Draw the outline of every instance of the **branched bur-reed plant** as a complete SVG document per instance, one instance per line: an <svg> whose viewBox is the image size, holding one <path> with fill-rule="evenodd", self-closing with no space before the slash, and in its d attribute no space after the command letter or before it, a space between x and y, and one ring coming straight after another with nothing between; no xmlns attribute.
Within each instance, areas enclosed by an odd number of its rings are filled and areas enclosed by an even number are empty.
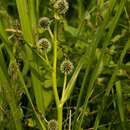
<svg viewBox="0 0 130 130"><path fill-rule="evenodd" d="M126 90L130 91L129 73L130 63L127 59L129 55L130 41L129 36L130 32L129 11L127 6L130 2L123 0L118 1L114 0L100 0L87 2L84 0L49 0L18 0L6 1L2 0L0 3L3 6L0 10L0 92L0 130L24 130L31 128L37 130L84 130L88 129L99 130L125 130L130 129L130 118L126 115L130 114L130 104L128 104L130 93ZM15 9L12 14L10 9Z"/></svg>

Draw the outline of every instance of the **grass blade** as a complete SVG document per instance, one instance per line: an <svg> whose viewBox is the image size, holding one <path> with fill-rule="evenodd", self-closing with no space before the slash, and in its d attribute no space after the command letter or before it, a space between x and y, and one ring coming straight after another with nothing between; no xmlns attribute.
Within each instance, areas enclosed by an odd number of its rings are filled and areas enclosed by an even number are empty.
<svg viewBox="0 0 130 130"><path fill-rule="evenodd" d="M112 75L112 76L107 86L106 92L105 92L102 103L101 102L101 107L99 109L95 122L94 126L94 130L97 130L99 125L100 120L102 116L104 109L106 105L107 101L108 98L112 87L115 80L116 76L118 72L118 70L120 66L122 63L122 62L127 50L130 46L130 39L129 39L122 52L120 58L118 62L118 67L117 67Z"/></svg>
<svg viewBox="0 0 130 130"><path fill-rule="evenodd" d="M19 78L19 79L22 85L23 89L24 89L28 99L30 103L34 113L36 117L39 122L40 125L43 130L47 130L46 129L41 119L40 118L40 117L36 111L31 98L27 87L25 83L21 73L19 69L17 70ZM9 41L7 36L5 32L4 31L3 26L1 20L0 23L0 35L4 43L5 41L5 44L4 44L9 56L11 60L15 62L15 59L8 45L9 45L10 41Z"/></svg>
<svg viewBox="0 0 130 130"><path fill-rule="evenodd" d="M124 109L123 103L122 90L120 81L117 81L116 84L116 89L117 101L117 105L119 110L120 118L122 126L122 129L125 130L126 130L125 126L125 122Z"/></svg>
<svg viewBox="0 0 130 130"><path fill-rule="evenodd" d="M38 110L40 111L38 112L44 113L45 111L44 110L44 106L43 93L42 87L40 82L36 76L35 76L33 72L31 72L31 76L33 87L35 98Z"/></svg>
<svg viewBox="0 0 130 130"><path fill-rule="evenodd" d="M31 22L29 16L29 11L28 7L27 2L26 0L16 0L18 11L20 19L21 26L22 28L24 38L26 42L29 42L27 43L33 45L34 43L34 41L32 33Z"/></svg>
<svg viewBox="0 0 130 130"><path fill-rule="evenodd" d="M22 130L22 125L21 120L19 116L20 110L17 105L17 103L13 92L9 83L10 83L7 79L7 77L3 71L2 72L1 64L0 66L0 84L1 84L3 89L6 96L7 101L9 105L13 119L14 120L15 128L17 130Z"/></svg>
<svg viewBox="0 0 130 130"><path fill-rule="evenodd" d="M102 37L105 32L105 28L107 24L110 17L110 15L114 7L116 1L115 0L111 0L110 3L111 6L110 7L107 12L106 16L103 23L100 27L98 33L96 33L96 34L93 39L94 39L91 46L88 50L87 52L89 56L88 55L86 69L85 73L81 87L80 92L78 99L76 108L77 108L75 113L74 120L73 130L75 129L76 125L76 121L78 114L78 112L80 105L83 93L86 82L86 81L90 68L91 65L93 60L93 55L95 54L96 48L98 45ZM108 41L110 38L111 37L108 37ZM100 62L102 61L100 57ZM98 64L100 65L99 62ZM102 58L102 55L101 56Z"/></svg>

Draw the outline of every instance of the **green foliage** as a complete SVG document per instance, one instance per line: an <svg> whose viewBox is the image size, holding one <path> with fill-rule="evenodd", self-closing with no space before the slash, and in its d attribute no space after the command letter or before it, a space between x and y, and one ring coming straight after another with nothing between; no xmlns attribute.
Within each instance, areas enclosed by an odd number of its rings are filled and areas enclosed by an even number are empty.
<svg viewBox="0 0 130 130"><path fill-rule="evenodd" d="M130 8L129 10L130 0L99 0L95 1L77 0L1 0L0 3L0 130L24 130L28 129L41 130L121 130L130 130L130 56L130 19L129 21Z"/></svg>

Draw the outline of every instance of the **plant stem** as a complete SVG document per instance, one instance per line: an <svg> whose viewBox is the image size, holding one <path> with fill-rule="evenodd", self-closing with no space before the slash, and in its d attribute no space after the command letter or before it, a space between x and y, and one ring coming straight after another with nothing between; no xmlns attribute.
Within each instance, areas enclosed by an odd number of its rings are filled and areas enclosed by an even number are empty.
<svg viewBox="0 0 130 130"><path fill-rule="evenodd" d="M64 77L64 81L62 94L63 96L64 94L67 82L67 74L65 73Z"/></svg>
<svg viewBox="0 0 130 130"><path fill-rule="evenodd" d="M53 90L54 94L57 107L58 107L60 100L59 102L59 97L57 87L57 83L56 79L57 75L56 69L57 63L57 35L55 34L55 35L53 41L54 41L53 44L53 57L54 55L53 60L53 66L52 70L53 68L52 73L52 82ZM55 31L56 34L56 31L58 29L55 29ZM58 25L54 25L56 26ZM56 28L58 27L54 27Z"/></svg>
<svg viewBox="0 0 130 130"><path fill-rule="evenodd" d="M62 121L63 111L63 107L64 106L60 105L58 107L58 130L62 130Z"/></svg>
<svg viewBox="0 0 130 130"><path fill-rule="evenodd" d="M53 59L53 63L52 78L52 83L54 95L57 108L58 114L58 130L62 130L62 113L63 115L62 108L63 108L61 104L60 103L58 92L57 87L57 80L56 82L57 73L56 69L57 63L57 42L58 44L57 39L57 21L56 21L54 29L54 39L52 36L53 40L52 38L53 44L53 57L54 55Z"/></svg>
<svg viewBox="0 0 130 130"><path fill-rule="evenodd" d="M51 68L51 65L48 58L47 53L45 53L45 58L47 63Z"/></svg>
<svg viewBox="0 0 130 130"><path fill-rule="evenodd" d="M53 34L50 28L49 26L48 31L50 36L53 41L54 38Z"/></svg>

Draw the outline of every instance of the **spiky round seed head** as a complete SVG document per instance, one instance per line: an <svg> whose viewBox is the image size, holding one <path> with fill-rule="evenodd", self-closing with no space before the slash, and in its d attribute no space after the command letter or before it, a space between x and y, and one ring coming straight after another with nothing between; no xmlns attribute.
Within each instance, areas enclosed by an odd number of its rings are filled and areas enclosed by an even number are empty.
<svg viewBox="0 0 130 130"><path fill-rule="evenodd" d="M58 122L55 120L53 119L49 121L48 124L48 130L58 130Z"/></svg>
<svg viewBox="0 0 130 130"><path fill-rule="evenodd" d="M61 64L60 68L61 72L65 74L69 74L72 73L72 72L74 68L74 67L72 62L68 60L64 60Z"/></svg>
<svg viewBox="0 0 130 130"><path fill-rule="evenodd" d="M66 13L68 11L69 5L67 1L65 0L57 0L54 4L54 8L57 12L57 13L61 15Z"/></svg>
<svg viewBox="0 0 130 130"><path fill-rule="evenodd" d="M50 4L54 4L56 0L50 0Z"/></svg>
<svg viewBox="0 0 130 130"><path fill-rule="evenodd" d="M41 38L37 43L37 49L38 49L40 53L47 52L51 50L51 45L50 41L46 38Z"/></svg>
<svg viewBox="0 0 130 130"><path fill-rule="evenodd" d="M39 27L44 28L46 31L50 25L50 23L51 23L49 18L47 17L42 17L41 19L40 17L39 23Z"/></svg>
<svg viewBox="0 0 130 130"><path fill-rule="evenodd" d="M8 69L8 73L12 80L15 81L18 79L17 69L17 65L14 63L10 63Z"/></svg>

